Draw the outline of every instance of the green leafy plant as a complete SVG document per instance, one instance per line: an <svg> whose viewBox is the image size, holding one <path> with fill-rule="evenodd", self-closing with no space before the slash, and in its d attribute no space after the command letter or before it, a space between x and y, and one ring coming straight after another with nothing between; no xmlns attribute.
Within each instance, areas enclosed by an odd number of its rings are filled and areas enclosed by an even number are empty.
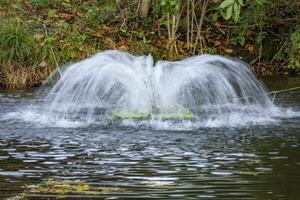
<svg viewBox="0 0 300 200"><path fill-rule="evenodd" d="M48 19L52 19L56 17L57 15L57 11L54 9L50 9L52 10L49 10L47 15Z"/></svg>
<svg viewBox="0 0 300 200"><path fill-rule="evenodd" d="M243 0L225 0L220 4L219 8L222 16L227 20L233 19L235 23L239 22L239 25L234 27L232 30L231 44L236 45L238 44L242 46L246 45L247 39L247 33L251 32L255 34L254 36L255 40L255 44L261 46L263 41L266 37L267 34L264 28L266 24L266 16L265 14L266 4L265 0L255 0L248 2L244 9L242 15L240 12L240 8L245 5ZM239 9L236 13L237 5ZM225 8L226 12L223 12Z"/></svg>
<svg viewBox="0 0 300 200"><path fill-rule="evenodd" d="M225 20L233 19L236 23L238 22L240 18L241 8L244 4L243 0L225 0L220 4L219 8L221 12L221 14Z"/></svg>
<svg viewBox="0 0 300 200"><path fill-rule="evenodd" d="M5 20L0 27L0 49L2 49L0 56L0 61L4 67L4 65L10 65L13 63L20 63L23 65L30 65L32 60L33 54L37 46L35 41L30 30L25 26L20 18L17 18L12 20Z"/></svg>
<svg viewBox="0 0 300 200"><path fill-rule="evenodd" d="M98 5L92 5L85 8L87 10L86 15L86 17L85 17L88 24L92 26L97 26L102 23L115 13L116 9L116 5L115 1L111 1L107 0L105 1Z"/></svg>
<svg viewBox="0 0 300 200"><path fill-rule="evenodd" d="M50 70L53 70L56 66L57 62L54 51L54 46L55 38L50 36L46 36L46 37L42 43L41 43L39 48L38 51L37 59L35 61L34 66L38 68L46 68Z"/></svg>
<svg viewBox="0 0 300 200"><path fill-rule="evenodd" d="M161 0L160 3L161 6L166 13L169 13L174 14L179 10L180 6L180 0Z"/></svg>
<svg viewBox="0 0 300 200"><path fill-rule="evenodd" d="M54 0L26 0L33 5L36 9L41 9L50 7L54 2Z"/></svg>
<svg viewBox="0 0 300 200"><path fill-rule="evenodd" d="M0 0L0 6L7 6L11 3L9 1L5 0Z"/></svg>
<svg viewBox="0 0 300 200"><path fill-rule="evenodd" d="M204 49L203 47L203 53L206 54L215 54L215 50L213 48L209 47L205 47Z"/></svg>
<svg viewBox="0 0 300 200"><path fill-rule="evenodd" d="M288 68L295 69L300 69L300 29L299 27L296 31L291 34L290 41L290 46L288 50L289 57L289 61Z"/></svg>

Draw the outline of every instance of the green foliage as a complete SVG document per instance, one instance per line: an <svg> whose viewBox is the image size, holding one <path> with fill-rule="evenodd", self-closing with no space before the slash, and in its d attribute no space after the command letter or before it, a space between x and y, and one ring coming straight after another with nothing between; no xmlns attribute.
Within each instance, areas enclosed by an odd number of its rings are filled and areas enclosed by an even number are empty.
<svg viewBox="0 0 300 200"><path fill-rule="evenodd" d="M208 47L204 47L202 50L203 53L206 54L215 54L215 50L212 48Z"/></svg>
<svg viewBox="0 0 300 200"><path fill-rule="evenodd" d="M288 67L292 69L300 69L300 29L299 27L296 31L291 34L290 41L290 46L288 50L289 56L289 62Z"/></svg>
<svg viewBox="0 0 300 200"><path fill-rule="evenodd" d="M37 45L33 38L32 33L23 23L23 21L19 18L12 20L6 20L1 23L0 32L0 48L2 52L0 52L0 62L3 66L6 65L10 65L15 62L20 63L23 65L28 65L32 61L33 53L36 49Z"/></svg>
<svg viewBox="0 0 300 200"><path fill-rule="evenodd" d="M219 7L221 14L225 20L233 19L236 23L238 22L240 18L241 8L244 4L243 0L226 0L222 1Z"/></svg>
<svg viewBox="0 0 300 200"><path fill-rule="evenodd" d="M50 9L52 10L49 10L47 15L48 19L53 19L55 16L56 18L57 12L55 9Z"/></svg>
<svg viewBox="0 0 300 200"><path fill-rule="evenodd" d="M53 47L54 49L54 44L55 38L50 36L46 36L46 37L44 40L40 45L41 45L38 51L37 59L35 61L34 66L39 67L48 67L48 69L54 69L56 66L56 56L55 58Z"/></svg>
<svg viewBox="0 0 300 200"><path fill-rule="evenodd" d="M262 7L263 7L266 2L266 0L255 0L258 5Z"/></svg>
<svg viewBox="0 0 300 200"><path fill-rule="evenodd" d="M241 9L244 5L244 0L223 0L219 6L219 10L221 14L225 20L229 20L231 19L235 21L235 23L239 22L240 21ZM266 0L254 0L256 1L251 1L249 2L250 6L250 10L255 11L252 13L254 14L256 10L257 11L258 11L265 6ZM256 17L255 15L252 15L252 17ZM253 6L254 4L254 8ZM256 8L255 6L256 4Z"/></svg>
<svg viewBox="0 0 300 200"><path fill-rule="evenodd" d="M0 62L2 66L19 65L26 67L32 67L35 69L39 67L44 68L53 69L55 66L56 57L55 59L53 50L54 46L54 38L49 36L43 36L42 34L36 33L32 31L18 18L15 19L5 20L2 24L0 32L0 47L2 51L0 55Z"/></svg>
<svg viewBox="0 0 300 200"><path fill-rule="evenodd" d="M241 54L248 61L258 60L263 62L272 57L279 62L288 62L288 68L300 69L299 56L299 29L293 29L299 21L300 11L297 0L200 0L189 1L177 0L152 0L151 8L148 17L140 17L137 11L138 5L137 1L129 0L90 0L86 1L78 0L20 0L16 1L0 0L0 31L0 66L10 69L6 66L13 66L17 69L24 67L28 70L39 73L44 73L41 79L45 77L57 64L56 60L61 64L74 60L82 59L100 50L111 48L126 50L135 54L152 54L156 60L170 58L175 59L184 55L190 55L200 53L207 53L211 54L222 53L229 48L237 48L232 55ZM197 32L201 21L202 10L205 14L199 36ZM175 54L167 53L174 45ZM4 20L17 16L23 19ZM206 11L203 9L204 1L208 3ZM271 50L267 52L267 46L272 46ZM214 24L206 19L213 18ZM194 43L198 37L198 44ZM0 71L2 78L4 71ZM235 45L244 46L240 48ZM277 52L274 57L273 52Z"/></svg>
<svg viewBox="0 0 300 200"><path fill-rule="evenodd" d="M147 40L143 38L143 40L139 41L135 40L137 41L132 41L130 44L130 52L136 54L141 54L139 55L147 54L151 53L151 45L149 45Z"/></svg>
<svg viewBox="0 0 300 200"><path fill-rule="evenodd" d="M0 6L4 6L2 7L7 6L11 3L7 0L0 0Z"/></svg>
<svg viewBox="0 0 300 200"><path fill-rule="evenodd" d="M50 7L54 2L54 0L26 0L33 5L36 9L41 9Z"/></svg>
<svg viewBox="0 0 300 200"><path fill-rule="evenodd" d="M257 33L255 39L255 43L258 45L260 45L267 36L267 32L263 31L261 31Z"/></svg>
<svg viewBox="0 0 300 200"><path fill-rule="evenodd" d="M248 26L244 24L241 24L241 25L234 29L233 30L232 32L233 36L231 39L231 44L235 45L239 44L240 46L244 46L246 42L246 32L248 28Z"/></svg>
<svg viewBox="0 0 300 200"><path fill-rule="evenodd" d="M160 0L160 5L163 9L164 12L174 14L179 10L180 6L180 0Z"/></svg>
<svg viewBox="0 0 300 200"><path fill-rule="evenodd" d="M256 34L255 35L255 44L257 45L261 45L267 34L263 29L265 26L267 19L267 18L265 14L265 10L271 9L268 7L266 7L265 0L253 0L248 3L247 8L245 5L245 8L242 14L238 13L240 17L234 17L234 21L239 23L239 25L232 29L232 34L231 41L230 39L231 44L235 45L239 44L239 45L243 46L246 44L247 38L247 32L251 31ZM234 9L235 3L239 2L241 7L242 6L244 5L244 1L240 1L234 0L234 3L230 5L232 6L234 11ZM231 15L230 18L223 13L224 18L230 20L228 19L233 19ZM219 7L221 8L222 3Z"/></svg>
<svg viewBox="0 0 300 200"><path fill-rule="evenodd" d="M85 17L88 24L89 25L94 26L98 26L110 17L116 12L116 1L106 0L104 2L103 0L100 4L87 6L85 9L87 11Z"/></svg>
<svg viewBox="0 0 300 200"><path fill-rule="evenodd" d="M81 59L95 52L95 51L92 46L87 43L88 36L84 33L80 33L80 31L73 27L73 29L67 29L68 33L65 33L60 43L57 44L58 55L58 59L61 63L65 63L71 61L69 60L74 60Z"/></svg>

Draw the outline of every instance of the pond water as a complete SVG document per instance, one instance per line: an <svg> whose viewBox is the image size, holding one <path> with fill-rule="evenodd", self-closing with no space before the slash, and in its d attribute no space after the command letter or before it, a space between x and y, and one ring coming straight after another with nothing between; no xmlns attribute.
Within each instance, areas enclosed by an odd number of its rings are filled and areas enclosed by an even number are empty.
<svg viewBox="0 0 300 200"><path fill-rule="evenodd" d="M27 190L26 185L36 185L48 179L75 180L93 187L119 188L118 189L87 196L82 194L64 195L70 199L94 198L99 199L263 199L300 199L300 117L296 115L288 118L283 118L259 125L206 127L184 130L172 129L157 129L145 126L130 126L111 124L70 127L42 125L18 119L2 118L0 124L0 199L19 195ZM0 92L0 112L2 116L15 111L31 102L36 97L35 91L21 92L4 92ZM284 107L289 107L296 112L300 110L300 90L276 95L275 104ZM264 81L271 91L300 85L300 78L292 79L273 79ZM30 199L51 198L55 199L61 195L32 193Z"/></svg>

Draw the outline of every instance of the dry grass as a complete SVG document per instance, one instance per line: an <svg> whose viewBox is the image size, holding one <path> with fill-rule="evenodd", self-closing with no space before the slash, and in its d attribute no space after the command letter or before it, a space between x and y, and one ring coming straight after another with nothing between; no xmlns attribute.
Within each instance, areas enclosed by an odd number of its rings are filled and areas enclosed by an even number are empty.
<svg viewBox="0 0 300 200"><path fill-rule="evenodd" d="M49 71L45 69L46 70L41 70L37 71L31 68L23 67L8 67L3 70L1 74L2 78L2 82L0 83L0 87L10 89L22 89L33 86L39 85L42 81L42 80L46 79L49 74Z"/></svg>

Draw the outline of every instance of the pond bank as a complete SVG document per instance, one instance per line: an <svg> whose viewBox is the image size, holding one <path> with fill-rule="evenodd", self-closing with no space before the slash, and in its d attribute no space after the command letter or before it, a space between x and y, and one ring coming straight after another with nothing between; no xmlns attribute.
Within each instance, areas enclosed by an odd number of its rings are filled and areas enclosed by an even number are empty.
<svg viewBox="0 0 300 200"><path fill-rule="evenodd" d="M47 78L51 73L50 69L37 70L29 68L18 67L14 67L11 69L2 71L0 74L0 89L27 89L33 87L37 87L41 85ZM297 79L300 75L298 71L294 71L289 69L285 66L279 66L275 67L269 63L261 63L261 66L251 66L252 71L254 72L257 77L264 80L273 79L280 77L284 79Z"/></svg>
<svg viewBox="0 0 300 200"><path fill-rule="evenodd" d="M292 0L283 3L273 0L267 4L259 5L254 1L249 1L242 6L240 20L236 22L222 18L222 12L219 8L221 1L208 1L206 12L201 3L190 7L186 3L181 4L177 2L175 9L180 9L183 14L177 17L178 22L174 24L173 20L167 20L169 14L174 12L172 6L168 8L159 1L152 1L148 16L140 16L137 11L141 1L117 1L113 0L97 1L22 0L11 3L0 0L0 88L26 88L39 85L52 71L68 62L82 60L96 53L109 49L117 49L137 55L146 55L151 53L155 60L176 60L193 55L208 54L215 54L240 58L251 65L258 76L268 76L294 74L299 67L300 30L297 26L300 10L299 2ZM201 16L205 16L200 29L198 25ZM267 16L269 10L277 11ZM192 12L195 16L187 18ZM288 16L288 21L282 21Z"/></svg>

